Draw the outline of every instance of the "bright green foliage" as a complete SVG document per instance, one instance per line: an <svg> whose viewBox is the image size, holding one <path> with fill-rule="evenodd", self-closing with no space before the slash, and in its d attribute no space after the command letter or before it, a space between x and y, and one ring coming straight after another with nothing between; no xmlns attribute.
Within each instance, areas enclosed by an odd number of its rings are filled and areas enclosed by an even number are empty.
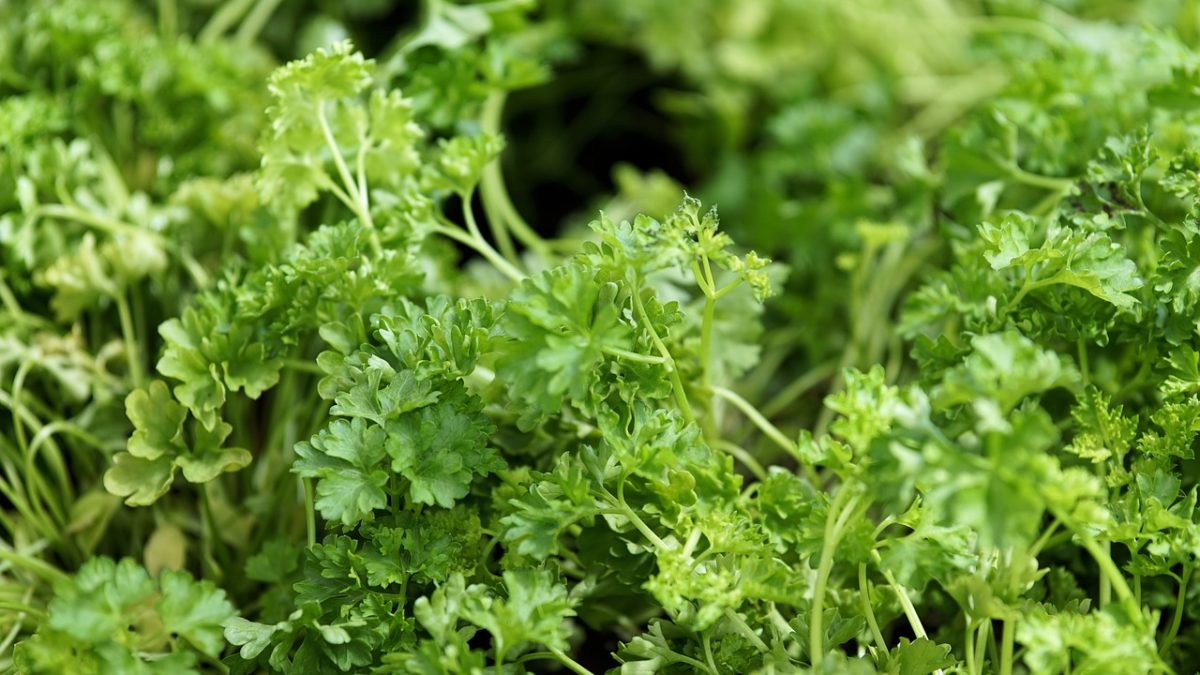
<svg viewBox="0 0 1200 675"><path fill-rule="evenodd" d="M50 603L48 622L30 639L17 648L16 665L24 672L61 672L198 673L199 657L216 657L223 649L222 625L236 613L223 592L208 581L197 581L185 572L165 571L158 580L152 579L142 567L129 558L116 562L99 556L86 563L71 580L59 584Z"/></svg>
<svg viewBox="0 0 1200 675"><path fill-rule="evenodd" d="M1200 660L1197 436L1200 432L1200 102L1195 8L1182 1L616 0L224 1L17 0L0 5L0 589L0 669L23 673L422 673L431 675L844 673L897 675L1190 672Z"/></svg>

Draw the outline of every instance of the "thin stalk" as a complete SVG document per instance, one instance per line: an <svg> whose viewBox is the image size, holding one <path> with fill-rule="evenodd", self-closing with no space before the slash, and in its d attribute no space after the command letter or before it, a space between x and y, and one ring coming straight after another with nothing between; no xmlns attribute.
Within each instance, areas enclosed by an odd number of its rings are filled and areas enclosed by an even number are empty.
<svg viewBox="0 0 1200 675"><path fill-rule="evenodd" d="M545 261L549 262L554 258L550 246L523 218L512 203L506 187L499 158L484 167L479 187L482 201L489 218L489 223L496 227L495 223L504 223L515 238ZM495 134L500 133L502 112L506 94L502 91L494 91L485 102L481 122L484 131ZM504 244L502 237L507 235L507 230L504 235L494 232L503 251Z"/></svg>
<svg viewBox="0 0 1200 675"><path fill-rule="evenodd" d="M508 259L515 263L519 259L506 223L506 217L496 199L487 200L482 194L483 177L481 174L481 198L491 231L501 253ZM500 135L503 107L506 96L504 91L494 91L485 101L481 111L481 129L485 134ZM500 157L496 156L485 168L485 175L488 169L493 169L496 173L500 172ZM502 175L498 178L502 183Z"/></svg>
<svg viewBox="0 0 1200 675"><path fill-rule="evenodd" d="M975 641L972 638L975 628L974 624L964 617L964 661L967 667L968 675L980 675L979 668L977 665Z"/></svg>
<svg viewBox="0 0 1200 675"><path fill-rule="evenodd" d="M178 29L178 9L176 5L176 0L158 0L157 4L158 8L158 22L160 35L165 39L173 38L176 34Z"/></svg>
<svg viewBox="0 0 1200 675"><path fill-rule="evenodd" d="M665 344L657 332L645 309L640 296L641 286L640 280L635 276L631 294L636 314L651 336L653 342L665 361L666 365L673 387L677 403L684 418L690 422L696 421L673 358Z"/></svg>
<svg viewBox="0 0 1200 675"><path fill-rule="evenodd" d="M248 45L255 40L282 0L259 0L239 28L235 36L236 41L243 45Z"/></svg>
<svg viewBox="0 0 1200 675"><path fill-rule="evenodd" d="M927 633L914 606L905 589L899 585L891 571L882 567L882 559L877 550L870 552L873 559L882 572L890 587L897 595L903 611L916 637L921 638L928 638Z"/></svg>
<svg viewBox="0 0 1200 675"><path fill-rule="evenodd" d="M748 452L736 444L722 439L715 439L714 446L718 449L727 452L741 463L760 481L765 480L768 475L763 466Z"/></svg>
<svg viewBox="0 0 1200 675"><path fill-rule="evenodd" d="M762 653L767 654L771 652L770 648L745 622L738 614L731 609L726 609L724 615L732 624L735 630L753 644Z"/></svg>
<svg viewBox="0 0 1200 675"><path fill-rule="evenodd" d="M128 301L123 290L118 290L113 296L117 307L120 325L126 352L126 358L135 387L139 388L143 386L145 379L145 373L143 365Z"/></svg>
<svg viewBox="0 0 1200 675"><path fill-rule="evenodd" d="M1193 568L1185 566L1182 575L1179 580L1179 588L1170 626L1160 641L1159 656L1165 657L1178 633L1184 612L1184 607L1189 583Z"/></svg>
<svg viewBox="0 0 1200 675"><path fill-rule="evenodd" d="M499 271L515 283L521 282L526 277L523 273L515 268L484 240L473 237L456 226L441 224L433 228L434 231L467 246L480 254L486 259Z"/></svg>
<svg viewBox="0 0 1200 675"><path fill-rule="evenodd" d="M547 646L548 651L553 655L556 660L565 667L578 675L594 675L586 668L572 659L566 654L560 650L554 647Z"/></svg>
<svg viewBox="0 0 1200 675"><path fill-rule="evenodd" d="M316 529L313 487L311 478L302 478L303 485L306 529L306 539L309 547L315 546L316 540Z"/></svg>
<svg viewBox="0 0 1200 675"><path fill-rule="evenodd" d="M1109 553L1109 549L1102 546L1092 536L1073 524L1070 520L1059 514L1059 519L1071 528L1084 547L1094 559L1100 569L1102 578L1107 578L1107 585L1117 596L1120 601L1125 604L1132 617L1140 626L1143 622L1141 612L1134 595L1116 564Z"/></svg>
<svg viewBox="0 0 1200 675"><path fill-rule="evenodd" d="M738 394L726 388L714 385L711 389L713 394L729 402L745 415L761 432L798 461L803 461L794 442L790 441L777 427L768 420L751 404Z"/></svg>
<svg viewBox="0 0 1200 675"><path fill-rule="evenodd" d="M707 631L703 634L702 643L709 672L715 675L718 671L713 654L711 646L711 635Z"/></svg>
<svg viewBox="0 0 1200 675"><path fill-rule="evenodd" d="M866 573L866 563L860 563L858 572L859 582L859 592L860 608L868 624L869 629L878 649L880 654L886 654L889 650L880 629L870 601L869 584Z"/></svg>
<svg viewBox="0 0 1200 675"><path fill-rule="evenodd" d="M0 302L15 319L20 320L27 316L22 309L10 288L4 280L3 270L0 270Z"/></svg>
<svg viewBox="0 0 1200 675"><path fill-rule="evenodd" d="M615 505L620 511L643 536L661 551L669 551L673 549L647 526L626 502L623 495L624 482L623 480L617 484L617 493L615 497Z"/></svg>
<svg viewBox="0 0 1200 675"><path fill-rule="evenodd" d="M70 576L45 562L37 559L28 557L8 549L0 548L0 561L6 561L40 577L52 584L66 583L70 581Z"/></svg>
<svg viewBox="0 0 1200 675"><path fill-rule="evenodd" d="M321 103L316 109L316 115L319 127L333 158L338 173L346 189L347 195L353 203L351 209L369 234L369 240L373 253L377 256L383 252L371 215L367 195L359 192L356 182L352 176L330 127L325 109L325 104Z"/></svg>
<svg viewBox="0 0 1200 675"><path fill-rule="evenodd" d="M835 373L837 365L835 361L828 361L812 368L793 381L763 405L761 411L765 417L771 418L783 411L789 405L821 382Z"/></svg>
<svg viewBox="0 0 1200 675"><path fill-rule="evenodd" d="M319 365L314 362L302 359L294 358L285 358L283 362L284 367L299 372L324 376L326 373L321 369Z"/></svg>
<svg viewBox="0 0 1200 675"><path fill-rule="evenodd" d="M600 348L602 352L618 358L641 363L650 364L663 364L667 361L660 356L646 355L616 347L606 346Z"/></svg>
<svg viewBox="0 0 1200 675"><path fill-rule="evenodd" d="M974 652L976 661L974 667L976 673L983 673L983 669L986 653L987 638L991 633L991 622L986 620L981 622L976 629L975 644Z"/></svg>
<svg viewBox="0 0 1200 675"><path fill-rule="evenodd" d="M41 620L48 618L48 614L44 611L24 604L19 602L0 600L0 609L31 615Z"/></svg>
<svg viewBox="0 0 1200 675"><path fill-rule="evenodd" d="M824 632L823 619L824 599L828 578L832 570L833 556L847 522L857 507L859 499L848 484L842 484L829 508L824 531L822 550L814 586L810 622L810 661L814 668L819 668L824 656Z"/></svg>
<svg viewBox="0 0 1200 675"><path fill-rule="evenodd" d="M213 42L222 35L235 23L240 19L256 0L228 0L213 14L198 35L197 40L200 44L207 44Z"/></svg>
<svg viewBox="0 0 1200 675"><path fill-rule="evenodd" d="M1008 618L1002 621L1001 644L1001 649L999 669L1000 675L1012 675L1013 669L1014 646L1015 632L1015 619Z"/></svg>

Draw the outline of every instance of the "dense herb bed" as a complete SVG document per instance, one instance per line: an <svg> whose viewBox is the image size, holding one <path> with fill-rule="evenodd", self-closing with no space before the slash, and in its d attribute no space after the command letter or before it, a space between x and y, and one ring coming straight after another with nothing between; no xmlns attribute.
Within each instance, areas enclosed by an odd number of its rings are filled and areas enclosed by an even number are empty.
<svg viewBox="0 0 1200 675"><path fill-rule="evenodd" d="M16 0L0 7L0 660L19 673L736 673L1190 673L1200 661L1196 435L1200 428L1200 62L1195 2L656 0L495 0L478 4L243 0Z"/></svg>

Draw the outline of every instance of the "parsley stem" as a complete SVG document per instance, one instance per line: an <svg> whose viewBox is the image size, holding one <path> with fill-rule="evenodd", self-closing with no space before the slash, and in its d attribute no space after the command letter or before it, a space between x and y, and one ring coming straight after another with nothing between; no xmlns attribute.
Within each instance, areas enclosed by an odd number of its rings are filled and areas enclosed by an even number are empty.
<svg viewBox="0 0 1200 675"><path fill-rule="evenodd" d="M1015 619L1007 618L1002 620L1001 640L1000 669L1000 675L1012 675L1013 669L1014 644L1015 632Z"/></svg>
<svg viewBox="0 0 1200 675"><path fill-rule="evenodd" d="M316 544L316 530L314 500L312 480L309 478L302 478L303 491L305 511L306 537L307 543L310 548Z"/></svg>
<svg viewBox="0 0 1200 675"><path fill-rule="evenodd" d="M506 223L506 217L495 198L487 200L482 193L483 176L490 170L498 174L493 178L502 185L504 180L500 172L500 158L498 154L485 168L480 178L481 199L490 228L500 251L506 258L515 262L519 259ZM506 93L498 90L491 93L482 105L480 123L483 134L500 135L501 120Z"/></svg>
<svg viewBox="0 0 1200 675"><path fill-rule="evenodd" d="M824 636L823 615L826 588L833 563L833 555L844 532L844 528L858 506L859 495L853 494L857 490L850 484L844 483L837 491L829 508L825 525L821 554L813 589L812 606L809 624L810 628L810 664L818 670L825 654L823 643Z"/></svg>
<svg viewBox="0 0 1200 675"><path fill-rule="evenodd" d="M813 367L776 394L770 401L763 405L761 411L764 417L771 418L783 411L787 406L836 372L837 364L831 360Z"/></svg>
<svg viewBox="0 0 1200 675"><path fill-rule="evenodd" d="M1179 631L1185 608L1185 604L1192 568L1185 565L1182 575L1179 579L1179 587L1170 626L1160 641L1159 652L1160 657L1165 657Z"/></svg>
<svg viewBox="0 0 1200 675"><path fill-rule="evenodd" d="M319 127L333 158L338 173L346 189L346 193L352 203L350 207L357 217L361 225L368 231L370 244L373 252L377 257L383 252L370 212L368 197L366 191L360 192L357 182L352 176L330 127L325 109L325 101L316 106L316 115Z"/></svg>
<svg viewBox="0 0 1200 675"><path fill-rule="evenodd" d="M904 613L912 628L914 635L919 638L926 638L927 634L918 614L905 589L899 585L891 571L883 567L881 555L874 549L871 553L873 559L882 572L891 589L896 593Z"/></svg>
<svg viewBox="0 0 1200 675"><path fill-rule="evenodd" d="M49 615L44 611L19 602L3 600L0 600L0 609L8 610L14 612L28 614L42 620L46 619Z"/></svg>
<svg viewBox="0 0 1200 675"><path fill-rule="evenodd" d="M979 622L975 629L975 640L974 647L975 661L972 667L976 673L983 673L983 667L986 656L987 638L992 633L992 628L990 620L985 620Z"/></svg>
<svg viewBox="0 0 1200 675"><path fill-rule="evenodd" d="M8 312L16 319L20 319L26 316L15 296L12 292L10 288L4 280L4 270L0 269L0 301Z"/></svg>
<svg viewBox="0 0 1200 675"><path fill-rule="evenodd" d="M748 452L735 443L722 439L717 438L713 443L715 447L728 453L740 462L760 481L766 480L768 474L762 465Z"/></svg>
<svg viewBox="0 0 1200 675"><path fill-rule="evenodd" d="M711 636L708 630L702 634L702 643L709 672L715 675L719 672L714 659L711 644Z"/></svg>
<svg viewBox="0 0 1200 675"><path fill-rule="evenodd" d="M159 31L164 40L168 40L173 39L178 29L178 9L176 5L176 0L158 0L157 4L158 12L158 21Z"/></svg>
<svg viewBox="0 0 1200 675"><path fill-rule="evenodd" d="M524 281L525 275L514 267L498 253L484 240L473 237L455 226L444 223L434 227L433 231L465 245L479 253L499 271L515 283Z"/></svg>
<svg viewBox="0 0 1200 675"><path fill-rule="evenodd" d="M713 394L731 403L738 409L769 438L799 462L804 463L795 443L791 441L774 425L768 420L751 404L738 394L726 388L714 385L711 389Z"/></svg>
<svg viewBox="0 0 1200 675"><path fill-rule="evenodd" d="M135 387L139 388L143 386L145 378L144 369L142 363L142 355L138 347L128 300L123 290L118 290L113 296L117 307L120 325L125 347L127 361L132 379Z"/></svg>
<svg viewBox="0 0 1200 675"><path fill-rule="evenodd" d="M212 15L198 34L197 39L198 44L210 44L223 34L246 13L255 0L228 0L216 11Z"/></svg>
<svg viewBox="0 0 1200 675"><path fill-rule="evenodd" d="M1103 592L1106 584L1116 594L1118 598L1126 607L1131 619L1135 621L1139 627L1143 624L1142 614L1132 591L1126 582L1121 572L1110 555L1111 543L1105 542L1108 547L1103 546L1091 535L1060 513L1058 518L1071 529L1084 547L1097 563L1101 573L1101 592Z"/></svg>
<svg viewBox="0 0 1200 675"><path fill-rule="evenodd" d="M707 256L702 256L703 271L693 264L693 271L697 276L696 280L705 296L701 332L700 354L701 364L701 389L710 391L710 400L708 413L703 420L705 435L710 439L716 439L719 433L716 407L712 405L711 397L712 385L712 334L715 317L716 296L713 291L715 284Z"/></svg>
<svg viewBox="0 0 1200 675"><path fill-rule="evenodd" d="M617 483L617 493L615 497L615 504L621 512L642 535L656 547L659 551L670 551L673 547L668 545L655 533L646 524L633 510L626 502L623 495L624 483L624 479Z"/></svg>
<svg viewBox="0 0 1200 675"><path fill-rule="evenodd" d="M756 634L734 610L730 609L726 609L724 615L733 625L735 630L755 646L758 650L764 654L769 654L771 651L770 647Z"/></svg>
<svg viewBox="0 0 1200 675"><path fill-rule="evenodd" d="M235 36L236 41L243 45L248 45L254 41L274 12L282 0L259 0L242 23Z"/></svg>
<svg viewBox="0 0 1200 675"><path fill-rule="evenodd" d="M52 584L66 583L70 581L70 576L45 562L35 558L31 558L6 548L0 548L0 561L6 561L27 571L31 572Z"/></svg>
<svg viewBox="0 0 1200 675"><path fill-rule="evenodd" d="M300 372L324 376L326 374L317 363L308 360L295 358L285 358L282 361L284 367Z"/></svg>
<svg viewBox="0 0 1200 675"><path fill-rule="evenodd" d="M641 363L652 364L663 364L667 362L661 356L646 355L616 347L604 346L601 351L612 356Z"/></svg>
<svg viewBox="0 0 1200 675"><path fill-rule="evenodd" d="M481 198L498 243L504 252L506 246L512 246L507 229L511 229L511 234L518 240L545 261L550 261L553 257L548 243L524 220L511 201L503 176L500 158L498 157L483 168L479 187ZM501 134L502 112L507 92L497 90L491 93L484 103L481 118L481 127L485 133Z"/></svg>
<svg viewBox="0 0 1200 675"><path fill-rule="evenodd" d="M593 675L590 670L575 661L562 651L554 647L547 645L548 651L564 666L578 675Z"/></svg>
<svg viewBox="0 0 1200 675"><path fill-rule="evenodd" d="M866 563L860 563L858 570L860 607L867 622L872 636L881 654L888 653L888 647L877 622L870 599L870 590L866 572Z"/></svg>
<svg viewBox="0 0 1200 675"><path fill-rule="evenodd" d="M1017 181L1033 187L1038 187L1050 190L1059 191L1068 189L1074 185L1075 180L1071 178L1067 178L1046 176L1029 172L1023 169L1018 165L1014 163L1007 167L1009 172L1009 176Z"/></svg>
<svg viewBox="0 0 1200 675"><path fill-rule="evenodd" d="M634 275L631 294L636 314L650 335L653 342L663 358L671 380L676 400L682 414L687 421L694 422L695 418L693 413L673 358L651 321L641 299L641 290L642 286L638 277Z"/></svg>
<svg viewBox="0 0 1200 675"><path fill-rule="evenodd" d="M65 204L44 204L37 207L32 213L37 217L48 217L72 221L91 226L101 231L111 235L125 234L146 236L152 239L156 244L170 248L170 243L157 232L87 211L77 206Z"/></svg>

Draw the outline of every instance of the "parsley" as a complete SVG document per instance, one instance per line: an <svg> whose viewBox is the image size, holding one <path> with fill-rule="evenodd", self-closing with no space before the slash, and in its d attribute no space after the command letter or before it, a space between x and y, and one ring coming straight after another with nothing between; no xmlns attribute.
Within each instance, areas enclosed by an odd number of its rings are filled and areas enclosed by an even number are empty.
<svg viewBox="0 0 1200 675"><path fill-rule="evenodd" d="M726 0L572 2L424 0L414 12L395 2L15 0L0 7L0 546L0 668L20 673L796 673L931 674L1184 673L1200 661L1196 437L1200 430L1200 124L1195 109L1200 62L1191 11L1170 0L1094 3ZM612 189L594 171L618 149L631 161L611 167ZM629 128L654 141L606 147Z"/></svg>

